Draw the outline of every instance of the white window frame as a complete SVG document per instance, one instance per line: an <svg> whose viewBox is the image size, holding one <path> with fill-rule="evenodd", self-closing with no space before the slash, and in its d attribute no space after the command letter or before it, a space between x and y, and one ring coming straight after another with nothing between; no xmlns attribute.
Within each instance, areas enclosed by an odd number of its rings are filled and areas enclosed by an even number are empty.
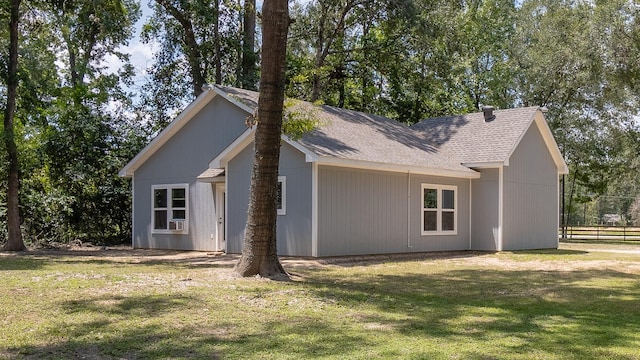
<svg viewBox="0 0 640 360"><path fill-rule="evenodd" d="M189 234L189 183L182 183L180 184L166 184L152 185L151 190L151 228L152 234ZM185 207L172 207L172 201L171 194L174 189L185 189ZM167 229L155 229L155 214L156 210L163 210L167 211ZM167 190L167 208L155 208L155 190L163 189ZM174 210L185 210L185 219L172 219L171 215ZM177 221L182 222L182 229L175 229L177 230L170 229L170 222Z"/></svg>
<svg viewBox="0 0 640 360"><path fill-rule="evenodd" d="M281 183L281 205L277 210L277 215L286 215L286 176L278 176L278 183Z"/></svg>
<svg viewBox="0 0 640 360"><path fill-rule="evenodd" d="M457 186L421 183L420 201L421 235L425 236L430 235L457 235L458 225L457 217L458 209L458 190ZM437 209L428 209L424 207L424 193L426 189L436 190L437 194ZM424 215L425 211L435 211L437 214L437 230L424 230ZM454 209L443 209L442 206L443 190L450 190L454 192ZM454 216L454 230L442 230L442 212L453 212Z"/></svg>

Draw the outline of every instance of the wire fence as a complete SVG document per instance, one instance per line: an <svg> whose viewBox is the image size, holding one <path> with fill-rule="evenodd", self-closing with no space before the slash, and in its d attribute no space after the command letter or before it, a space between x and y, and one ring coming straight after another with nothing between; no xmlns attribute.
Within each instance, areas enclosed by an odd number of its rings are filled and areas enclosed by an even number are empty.
<svg viewBox="0 0 640 360"><path fill-rule="evenodd" d="M570 226L560 227L559 232L559 240L571 241L575 240L584 241L635 241L640 242L640 227L624 226L612 226L605 225L601 226Z"/></svg>

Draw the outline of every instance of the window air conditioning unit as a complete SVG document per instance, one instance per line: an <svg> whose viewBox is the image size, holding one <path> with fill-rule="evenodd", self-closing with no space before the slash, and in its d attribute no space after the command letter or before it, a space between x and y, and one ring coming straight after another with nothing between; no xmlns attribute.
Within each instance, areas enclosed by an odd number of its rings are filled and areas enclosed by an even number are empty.
<svg viewBox="0 0 640 360"><path fill-rule="evenodd" d="M179 231L183 231L184 229L184 220L173 220L169 222L169 230Z"/></svg>

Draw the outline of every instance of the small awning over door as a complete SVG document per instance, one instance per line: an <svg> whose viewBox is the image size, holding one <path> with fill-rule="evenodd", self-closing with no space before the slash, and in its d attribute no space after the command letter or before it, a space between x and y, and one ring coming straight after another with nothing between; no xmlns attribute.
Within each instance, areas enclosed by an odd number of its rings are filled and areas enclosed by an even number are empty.
<svg viewBox="0 0 640 360"><path fill-rule="evenodd" d="M211 169L211 168L206 170L197 177L197 181L200 182L207 182L211 183L220 182L224 182L225 180L225 169L223 168L215 168Z"/></svg>

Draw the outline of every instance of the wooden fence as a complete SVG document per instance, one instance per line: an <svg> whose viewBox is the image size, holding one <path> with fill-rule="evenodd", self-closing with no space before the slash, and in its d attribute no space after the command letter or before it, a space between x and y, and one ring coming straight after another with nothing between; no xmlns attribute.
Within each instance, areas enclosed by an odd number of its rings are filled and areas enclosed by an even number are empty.
<svg viewBox="0 0 640 360"><path fill-rule="evenodd" d="M586 241L590 240L597 241L640 241L640 227L618 226L606 226L567 226L559 229L559 240L581 240Z"/></svg>

